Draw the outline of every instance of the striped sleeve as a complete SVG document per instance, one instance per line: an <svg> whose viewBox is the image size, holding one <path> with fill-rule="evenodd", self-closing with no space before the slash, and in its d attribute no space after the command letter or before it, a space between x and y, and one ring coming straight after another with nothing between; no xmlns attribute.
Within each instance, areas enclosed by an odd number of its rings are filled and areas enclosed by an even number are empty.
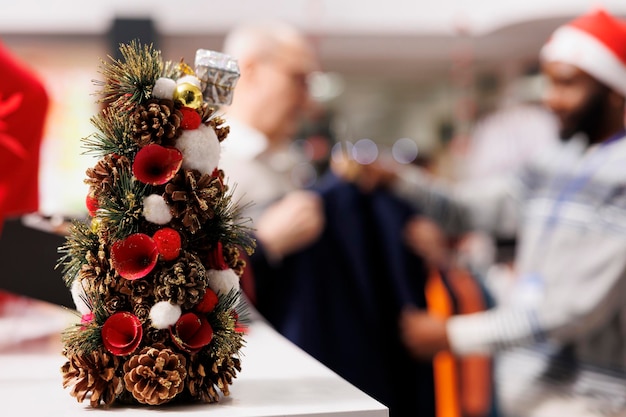
<svg viewBox="0 0 626 417"><path fill-rule="evenodd" d="M449 319L447 325L447 330L450 344L453 351L458 354L463 355L479 353L488 354L510 347L529 344L543 340L543 334L536 320L536 313L531 310L520 310L495 308L485 312L455 316Z"/></svg>

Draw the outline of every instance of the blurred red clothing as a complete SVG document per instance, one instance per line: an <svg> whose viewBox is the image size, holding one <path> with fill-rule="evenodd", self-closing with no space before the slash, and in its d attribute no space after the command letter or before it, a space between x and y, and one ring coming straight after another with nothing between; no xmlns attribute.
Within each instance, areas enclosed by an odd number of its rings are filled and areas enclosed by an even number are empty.
<svg viewBox="0 0 626 417"><path fill-rule="evenodd" d="M37 211L39 207L39 155L49 103L49 97L40 78L24 63L19 60L0 41L0 231L5 218Z"/></svg>

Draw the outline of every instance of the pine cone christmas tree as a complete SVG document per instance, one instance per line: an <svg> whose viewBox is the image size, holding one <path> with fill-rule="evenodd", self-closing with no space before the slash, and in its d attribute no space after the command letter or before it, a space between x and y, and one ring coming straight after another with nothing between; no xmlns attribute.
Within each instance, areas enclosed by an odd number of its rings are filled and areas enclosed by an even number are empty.
<svg viewBox="0 0 626 417"><path fill-rule="evenodd" d="M244 344L245 307L241 302L239 282L246 262L241 259L242 250L251 255L255 245L238 207L232 203L224 172L219 169L220 143L227 139L229 128L217 113L220 105L229 103L229 92L234 87L233 60L213 51L198 50L194 71L185 63L162 62L159 50L133 42L119 46L123 59L102 63L101 100L105 107L92 121L98 132L83 140L88 152L99 158L94 167L87 170L85 182L89 187L86 203L91 223L73 222L59 261L66 283L71 290L81 321L64 332L64 351L67 361L61 369L64 385L80 403L89 397L91 407L109 407L117 402L159 405L176 399L215 403L223 395L229 395L229 386L240 370L239 352ZM214 67L216 61L229 63L224 67ZM199 78L211 73L211 79Z"/></svg>

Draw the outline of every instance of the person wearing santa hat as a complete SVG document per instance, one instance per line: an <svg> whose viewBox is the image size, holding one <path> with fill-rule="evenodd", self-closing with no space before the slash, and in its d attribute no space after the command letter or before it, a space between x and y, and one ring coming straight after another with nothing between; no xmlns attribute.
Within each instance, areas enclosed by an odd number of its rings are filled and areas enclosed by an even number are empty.
<svg viewBox="0 0 626 417"><path fill-rule="evenodd" d="M462 185L458 188L447 188L414 167L402 167L380 176L396 194L423 206L429 195L436 195L439 208L445 191L446 204L463 206L475 213L505 206L502 202L513 195L522 215L518 231L520 241L515 260L515 287L508 300L484 312L441 318L408 305L400 319L400 327L405 346L419 359L430 359L442 352L451 352L456 355L483 354L491 355L515 347L541 348L545 352L568 351L579 364L599 369L626 370L626 181L626 133L624 127L626 87L626 23L603 10L593 10L558 28L542 48L540 54L542 69L548 81L543 102L558 117L561 140L551 149L542 152L512 178L499 178L497 187ZM490 217L495 224L498 218L495 212ZM484 226L498 229L496 224Z"/></svg>

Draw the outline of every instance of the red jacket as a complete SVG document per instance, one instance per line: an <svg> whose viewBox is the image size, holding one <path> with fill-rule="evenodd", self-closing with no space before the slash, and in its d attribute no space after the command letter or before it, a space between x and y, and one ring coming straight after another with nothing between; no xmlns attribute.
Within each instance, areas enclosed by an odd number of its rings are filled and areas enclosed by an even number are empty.
<svg viewBox="0 0 626 417"><path fill-rule="evenodd" d="M49 103L49 98L42 82L25 64L21 62L0 42L0 231L4 218L37 211L39 206L39 190L38 186L39 164L39 154Z"/></svg>

